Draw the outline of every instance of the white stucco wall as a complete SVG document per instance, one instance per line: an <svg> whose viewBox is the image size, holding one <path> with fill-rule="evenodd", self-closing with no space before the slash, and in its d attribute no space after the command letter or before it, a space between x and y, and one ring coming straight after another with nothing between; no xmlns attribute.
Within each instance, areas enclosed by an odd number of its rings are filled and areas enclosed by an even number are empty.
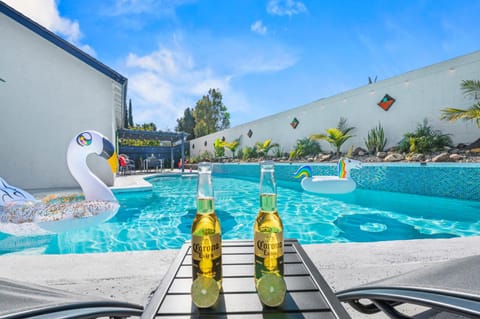
<svg viewBox="0 0 480 319"><path fill-rule="evenodd" d="M349 126L355 126L354 136L342 146L342 151L346 152L350 146L366 148L364 143L369 131L381 122L388 140L387 148L398 144L406 132L413 132L425 117L433 128L451 136L454 143L471 143L480 137L480 129L472 122L458 121L454 123L440 120L441 109L446 107L467 108L472 105L472 101L465 98L460 88L461 80L480 79L480 50L473 53L387 79L310 103L296 108L203 137L190 141L190 156L196 156L206 151L214 154L213 141L224 136L227 141L232 141L240 137L240 149L268 139L280 144L282 151L287 152L293 150L297 140L314 134L323 133L330 127L336 127L341 116L347 118ZM387 94L397 100L386 112L376 104ZM289 125L295 116L300 123L295 130ZM321 141L322 150L327 151L332 150L328 143ZM246 134L251 128L253 134L250 139Z"/></svg>
<svg viewBox="0 0 480 319"><path fill-rule="evenodd" d="M0 176L7 180L10 184L27 189L67 187L79 187L68 171L66 160L66 149L71 139L78 133L87 129L94 129L102 133L114 143L115 125L114 94L113 86L118 87L118 83L17 22L0 13L0 75L6 82L0 82ZM88 162L95 173L108 184L113 184L113 175L104 159L89 156Z"/></svg>

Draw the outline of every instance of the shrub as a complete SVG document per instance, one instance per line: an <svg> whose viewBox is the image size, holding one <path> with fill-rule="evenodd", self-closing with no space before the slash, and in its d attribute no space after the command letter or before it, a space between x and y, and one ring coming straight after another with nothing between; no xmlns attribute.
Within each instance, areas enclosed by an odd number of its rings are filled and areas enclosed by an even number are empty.
<svg viewBox="0 0 480 319"><path fill-rule="evenodd" d="M242 156L242 160L247 160L251 158L256 158L258 155L255 148L250 147L246 146L242 151L243 155Z"/></svg>
<svg viewBox="0 0 480 319"><path fill-rule="evenodd" d="M383 151L387 143L387 140L384 134L384 132L383 128L379 122L378 127L376 127L371 129L368 134L367 139L364 139L365 145L367 149L370 154L375 154L379 152Z"/></svg>
<svg viewBox="0 0 480 319"><path fill-rule="evenodd" d="M416 153L429 153L435 151L443 150L447 146L452 146L452 140L448 134L444 134L439 130L433 130L431 126L428 124L428 120L424 119L423 123L418 125L416 131L412 133L405 133L403 138L398 145L397 149L401 152Z"/></svg>
<svg viewBox="0 0 480 319"><path fill-rule="evenodd" d="M225 143L220 139L216 139L214 142L214 147L215 157L220 158L218 157L223 157L225 154Z"/></svg>
<svg viewBox="0 0 480 319"><path fill-rule="evenodd" d="M256 142L254 147L256 152L259 156L263 156L267 157L270 150L273 150L280 147L278 143L272 143L272 139L268 139L262 142Z"/></svg>
<svg viewBox="0 0 480 319"><path fill-rule="evenodd" d="M297 159L312 155L315 155L321 152L321 148L319 144L316 142L308 138L305 138L297 140L296 145L294 149L290 154L290 160Z"/></svg>
<svg viewBox="0 0 480 319"><path fill-rule="evenodd" d="M341 117L338 124L336 128L330 128L326 130L326 134L312 134L310 137L311 140L324 140L330 144L335 151L337 155L341 155L340 149L343 144L349 139L355 135L349 133L356 128L347 126L347 119Z"/></svg>

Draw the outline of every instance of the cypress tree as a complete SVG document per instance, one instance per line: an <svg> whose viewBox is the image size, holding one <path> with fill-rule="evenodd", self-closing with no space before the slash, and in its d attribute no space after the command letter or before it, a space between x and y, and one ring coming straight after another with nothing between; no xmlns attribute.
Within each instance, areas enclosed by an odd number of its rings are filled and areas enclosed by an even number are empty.
<svg viewBox="0 0 480 319"><path fill-rule="evenodd" d="M124 128L128 128L129 126L129 119L128 114L128 110L125 106L124 113Z"/></svg>
<svg viewBox="0 0 480 319"><path fill-rule="evenodd" d="M133 119L132 108L132 104L131 99L129 99L129 103L128 118L128 127L134 127Z"/></svg>

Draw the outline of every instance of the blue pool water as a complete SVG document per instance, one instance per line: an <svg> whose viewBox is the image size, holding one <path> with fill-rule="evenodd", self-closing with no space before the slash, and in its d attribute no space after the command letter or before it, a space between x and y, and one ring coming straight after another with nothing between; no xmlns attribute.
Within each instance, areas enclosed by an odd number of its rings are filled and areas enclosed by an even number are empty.
<svg viewBox="0 0 480 319"><path fill-rule="evenodd" d="M303 192L298 181L278 180L278 209L284 223L285 238L297 238L302 244L341 242L355 242L433 238L446 238L464 236L480 235L480 201L464 200L357 188L352 194L324 196ZM143 250L178 249L185 241L190 239L190 228L195 212L195 199L197 178L193 176L164 176L148 180L153 184L153 191L120 192L115 193L122 207L113 219L96 227L56 235L22 238L0 234L0 254L22 251L30 253L59 254ZM223 175L214 175L215 207L221 222L224 239L251 239L254 219L258 211L258 178L234 178Z"/></svg>

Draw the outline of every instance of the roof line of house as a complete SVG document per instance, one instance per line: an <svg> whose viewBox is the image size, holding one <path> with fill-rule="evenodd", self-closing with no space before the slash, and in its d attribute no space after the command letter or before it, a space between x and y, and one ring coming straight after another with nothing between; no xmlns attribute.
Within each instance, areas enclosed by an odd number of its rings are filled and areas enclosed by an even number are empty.
<svg viewBox="0 0 480 319"><path fill-rule="evenodd" d="M114 80L124 85L128 79L86 53L70 43L24 15L9 6L0 0L0 12L4 13L7 16L34 32L45 39L56 45L98 71L104 74Z"/></svg>

